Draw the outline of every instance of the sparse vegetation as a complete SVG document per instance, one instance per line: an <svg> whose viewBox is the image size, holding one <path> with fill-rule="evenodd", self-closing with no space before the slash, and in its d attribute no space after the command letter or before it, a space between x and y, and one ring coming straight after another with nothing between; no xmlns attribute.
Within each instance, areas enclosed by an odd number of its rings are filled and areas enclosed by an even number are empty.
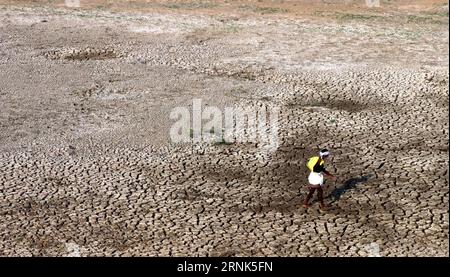
<svg viewBox="0 0 450 277"><path fill-rule="evenodd" d="M223 135L224 131L225 130L222 130L220 138L219 139L221 140L214 139L214 144L217 145L230 145L234 143L226 141ZM214 127L207 131L207 133L209 133L211 135L215 135L215 129ZM193 139L194 137L194 131L191 127L190 132L190 138ZM202 133L203 135L203 131L202 129Z"/></svg>
<svg viewBox="0 0 450 277"><path fill-rule="evenodd" d="M234 142L229 142L227 141L222 137L220 141L217 141L213 144L218 145L232 145L233 143Z"/></svg>
<svg viewBox="0 0 450 277"><path fill-rule="evenodd" d="M344 13L337 13L336 16L337 19L344 20L370 20L379 19L383 18L383 16L367 14L362 14Z"/></svg>
<svg viewBox="0 0 450 277"><path fill-rule="evenodd" d="M275 7L262 7L250 5L240 5L238 8L242 10L256 13L265 14L266 14L285 13L289 11L288 9Z"/></svg>
<svg viewBox="0 0 450 277"><path fill-rule="evenodd" d="M186 35L186 39L193 42L198 44L203 43L210 40L219 39L225 36L230 33L238 33L240 29L237 25L228 24L224 27L220 28L201 28L194 31Z"/></svg>
<svg viewBox="0 0 450 277"><path fill-rule="evenodd" d="M191 1L187 2L183 2L167 3L162 4L162 6L171 9L204 9L213 8L219 6L217 5L219 4L208 1Z"/></svg>
<svg viewBox="0 0 450 277"><path fill-rule="evenodd" d="M263 14L283 13L285 13L289 11L286 9L281 8L265 7L256 7L255 9L255 13L256 12Z"/></svg>
<svg viewBox="0 0 450 277"><path fill-rule="evenodd" d="M447 22L439 18L440 19L437 19L431 16L422 16L412 15L408 15L407 18L407 23L424 24L448 24L448 19Z"/></svg>

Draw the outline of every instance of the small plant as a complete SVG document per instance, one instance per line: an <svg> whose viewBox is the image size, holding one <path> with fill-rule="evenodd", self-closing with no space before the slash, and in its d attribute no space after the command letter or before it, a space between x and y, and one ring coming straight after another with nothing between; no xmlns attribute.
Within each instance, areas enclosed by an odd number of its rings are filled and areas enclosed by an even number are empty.
<svg viewBox="0 0 450 277"><path fill-rule="evenodd" d="M224 137L223 136L224 130L222 130L222 135L220 136L220 140L217 140L217 138L214 139L214 144L217 145L230 145L234 143L226 141ZM215 129L213 126L208 132L209 134L214 135L215 133ZM194 131L191 127L190 129L190 138L193 139L194 137Z"/></svg>
<svg viewBox="0 0 450 277"><path fill-rule="evenodd" d="M325 16L328 14L324 11L315 11L313 14L316 16Z"/></svg>
<svg viewBox="0 0 450 277"><path fill-rule="evenodd" d="M213 144L218 145L230 145L234 143L232 142L227 142L223 136L220 141L217 141Z"/></svg>

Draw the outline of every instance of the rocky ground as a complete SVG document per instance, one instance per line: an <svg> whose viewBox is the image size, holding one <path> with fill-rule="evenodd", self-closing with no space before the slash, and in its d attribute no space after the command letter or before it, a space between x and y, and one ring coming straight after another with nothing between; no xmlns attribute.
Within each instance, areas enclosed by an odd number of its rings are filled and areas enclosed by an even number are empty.
<svg viewBox="0 0 450 277"><path fill-rule="evenodd" d="M68 9L57 6L18 5L12 1L0 1L0 171L0 254L4 256L259 256L449 256L448 89L448 8L434 3L429 10L373 14L335 13L324 9L313 17L273 13L261 15L232 13L151 11L143 13L102 9ZM169 116L174 107L191 107L193 98L202 99L204 105L223 107L236 106L251 110L263 106L280 108L278 147L267 150L262 143L170 143L169 130L174 122ZM339 177L338 182L329 182L325 194L332 208L325 212L319 211L317 202L307 211L301 205L306 193L307 170L304 162L323 146L334 152L327 168Z"/></svg>

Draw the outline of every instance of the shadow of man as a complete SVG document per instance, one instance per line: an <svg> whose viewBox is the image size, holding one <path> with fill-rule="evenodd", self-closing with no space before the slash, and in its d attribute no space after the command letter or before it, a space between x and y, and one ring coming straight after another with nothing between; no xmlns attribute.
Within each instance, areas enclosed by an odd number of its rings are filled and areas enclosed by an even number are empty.
<svg viewBox="0 0 450 277"><path fill-rule="evenodd" d="M361 177L354 178L348 179L348 180L344 182L342 186L336 187L331 191L327 198L332 198L332 202L335 202L339 200L343 194L352 189L354 189L359 185L368 181L372 176L372 174L368 174Z"/></svg>

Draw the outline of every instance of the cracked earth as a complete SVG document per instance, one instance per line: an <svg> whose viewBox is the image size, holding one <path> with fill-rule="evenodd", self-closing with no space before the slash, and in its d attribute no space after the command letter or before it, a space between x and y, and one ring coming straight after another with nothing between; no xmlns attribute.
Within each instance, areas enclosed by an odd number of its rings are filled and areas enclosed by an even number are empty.
<svg viewBox="0 0 450 277"><path fill-rule="evenodd" d="M182 14L162 11L143 13L5 5L0 5L0 256L370 256L376 244L381 256L449 256L448 87L448 5L445 25L434 22L394 22L375 19L330 20L272 15L239 17L227 14ZM262 152L264 145L252 143L205 143L172 144L169 135L171 110L176 107L191 107L193 98L202 99L204 105L222 107L236 106L251 110L261 106L280 107L278 148ZM307 192L307 159L323 146L334 153L326 168L338 176L338 181L328 181L324 196L332 208L320 212L316 198L307 211L301 205Z"/></svg>

